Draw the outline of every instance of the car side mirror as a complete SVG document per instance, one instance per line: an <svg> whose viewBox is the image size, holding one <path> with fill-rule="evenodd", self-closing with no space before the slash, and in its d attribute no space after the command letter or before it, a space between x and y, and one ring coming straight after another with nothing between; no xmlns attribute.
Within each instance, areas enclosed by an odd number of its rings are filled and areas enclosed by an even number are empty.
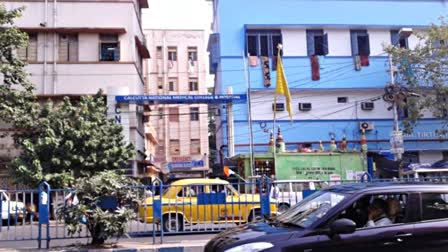
<svg viewBox="0 0 448 252"><path fill-rule="evenodd" d="M356 224L355 222L351 220L346 218L342 218L335 221L330 225L330 234L331 236L337 234L348 234L353 233L356 229Z"/></svg>

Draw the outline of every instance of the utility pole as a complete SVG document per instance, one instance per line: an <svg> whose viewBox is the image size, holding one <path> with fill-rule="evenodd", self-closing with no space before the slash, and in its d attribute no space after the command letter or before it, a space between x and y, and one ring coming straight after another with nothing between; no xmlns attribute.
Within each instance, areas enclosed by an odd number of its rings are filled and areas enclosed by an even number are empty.
<svg viewBox="0 0 448 252"><path fill-rule="evenodd" d="M397 97L398 93L394 92L393 94L392 105L394 125L393 126L393 131L391 135L391 146L393 151L394 147L394 142L397 138L401 138L401 144L402 142L402 135L401 131L399 131L398 118ZM394 90L398 90L395 86L394 69L392 57L392 54L389 54L389 58L390 78L390 83ZM394 154L395 154L395 159L397 160L401 160L402 158L402 153L400 150L396 150Z"/></svg>

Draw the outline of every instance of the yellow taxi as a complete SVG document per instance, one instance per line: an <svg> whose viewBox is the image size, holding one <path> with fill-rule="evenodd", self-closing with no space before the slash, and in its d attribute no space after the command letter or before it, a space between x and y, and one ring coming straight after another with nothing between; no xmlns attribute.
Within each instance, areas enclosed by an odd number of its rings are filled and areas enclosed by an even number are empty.
<svg viewBox="0 0 448 252"><path fill-rule="evenodd" d="M209 223L213 224L232 223L242 223L251 222L261 217L260 194L241 194L227 181L219 179L184 179L173 182L160 196L147 197L139 206L139 217L142 222L151 223L160 223L160 211L161 213L163 230L167 232L183 231L185 224L194 224ZM270 209L271 215L275 215L277 210L275 201L271 200ZM162 209L157 211L154 217L153 208ZM242 185L246 191L251 190Z"/></svg>

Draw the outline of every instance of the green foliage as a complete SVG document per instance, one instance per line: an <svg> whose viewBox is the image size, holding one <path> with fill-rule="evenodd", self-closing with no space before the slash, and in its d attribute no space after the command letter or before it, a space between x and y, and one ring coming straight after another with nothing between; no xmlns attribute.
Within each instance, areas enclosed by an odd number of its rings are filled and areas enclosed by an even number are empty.
<svg viewBox="0 0 448 252"><path fill-rule="evenodd" d="M407 109L409 114L408 118L403 121L403 125L408 134L420 118L422 118L424 110L432 112L433 116L448 122L448 88L446 84L448 77L448 24L443 16L438 24L431 24L428 29L421 31L413 31L419 39L419 44L414 48L407 49L392 46L386 47L386 51L392 54L394 64L397 68L396 83L408 88L413 92L420 95L420 97L408 97L405 102L398 102L399 107Z"/></svg>
<svg viewBox="0 0 448 252"><path fill-rule="evenodd" d="M56 105L49 100L35 117L26 123L25 127L27 131L22 132L17 139L22 150L21 154L9 165L17 181L34 187L40 180L45 180L55 188L70 186L75 178L91 176L100 171L121 169L128 165L128 161L133 155L133 145L125 144L121 126L114 123L112 119L106 117L107 108L101 91L95 96L85 96L80 98L79 102L75 104L68 98L64 98L61 104Z"/></svg>
<svg viewBox="0 0 448 252"><path fill-rule="evenodd" d="M75 185L75 190L79 203L75 205L66 206L58 210L59 217L64 219L67 225L69 235L74 235L82 231L85 221L85 226L90 233L92 238L92 244L102 244L108 239L114 237L118 238L126 235L127 230L126 226L128 222L136 219L136 214L131 208L137 203L139 183L123 175L120 175L112 171L101 172L94 176L83 180L79 180ZM116 199L118 203L118 207L112 210L102 209L100 207L101 202L104 197L112 197Z"/></svg>
<svg viewBox="0 0 448 252"><path fill-rule="evenodd" d="M33 93L34 87L27 79L27 74L24 69L25 63L18 58L16 52L18 48L26 47L28 42L28 37L26 33L20 31L14 24L14 20L22 15L23 8L10 10L6 10L4 5L0 4L0 117L3 123L8 123L13 126L21 128L23 124L29 120L32 113L36 108L36 98Z"/></svg>

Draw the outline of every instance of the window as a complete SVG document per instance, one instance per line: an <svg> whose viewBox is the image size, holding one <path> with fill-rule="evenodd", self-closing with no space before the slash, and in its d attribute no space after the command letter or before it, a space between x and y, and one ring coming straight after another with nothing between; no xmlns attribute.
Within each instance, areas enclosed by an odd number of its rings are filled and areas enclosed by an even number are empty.
<svg viewBox="0 0 448 252"><path fill-rule="evenodd" d="M179 122L179 109L176 107L172 107L174 108L169 108L169 122Z"/></svg>
<svg viewBox="0 0 448 252"><path fill-rule="evenodd" d="M421 194L422 206L422 220L431 220L444 219L448 218L448 193L423 193Z"/></svg>
<svg viewBox="0 0 448 252"><path fill-rule="evenodd" d="M190 150L190 154L200 154L201 152L200 144L200 140L198 139L191 139Z"/></svg>
<svg viewBox="0 0 448 252"><path fill-rule="evenodd" d="M163 77L158 77L157 79L157 83L158 89L163 89Z"/></svg>
<svg viewBox="0 0 448 252"><path fill-rule="evenodd" d="M179 140L170 139L170 154L173 155L179 155L180 153L180 144Z"/></svg>
<svg viewBox="0 0 448 252"><path fill-rule="evenodd" d="M169 83L169 91L178 91L178 85L177 78L169 78L168 85Z"/></svg>
<svg viewBox="0 0 448 252"><path fill-rule="evenodd" d="M161 46L157 46L156 49L156 59L162 59L162 48Z"/></svg>
<svg viewBox="0 0 448 252"><path fill-rule="evenodd" d="M162 145L158 145L157 148L157 153L160 154L164 154L165 150L164 146ZM163 142L163 140L159 140L159 142Z"/></svg>
<svg viewBox="0 0 448 252"><path fill-rule="evenodd" d="M404 163L419 163L419 153L417 152L405 152L404 154L403 152L402 161Z"/></svg>
<svg viewBox="0 0 448 252"><path fill-rule="evenodd" d="M352 220L356 223L357 228L369 228L381 226L387 226L407 222L405 209L407 204L408 198L408 194L393 193L389 194L385 194L367 195L361 198L340 213L337 219L344 218ZM373 220L368 220L369 212L372 216Z"/></svg>
<svg viewBox="0 0 448 252"><path fill-rule="evenodd" d="M68 62L74 62L78 61L78 34L59 34L59 46L58 51L59 61Z"/></svg>
<svg viewBox="0 0 448 252"><path fill-rule="evenodd" d="M199 108L197 107L191 107L190 110L190 120L193 121L199 121Z"/></svg>
<svg viewBox="0 0 448 252"><path fill-rule="evenodd" d="M21 60L28 61L37 61L37 34L35 33L30 33L29 35L28 33L29 41L28 46L23 48L19 48L17 51L18 56Z"/></svg>
<svg viewBox="0 0 448 252"><path fill-rule="evenodd" d="M177 48L175 47L168 47L168 60L171 61L177 61Z"/></svg>
<svg viewBox="0 0 448 252"><path fill-rule="evenodd" d="M197 52L197 47L188 47L188 60L197 61L198 57Z"/></svg>
<svg viewBox="0 0 448 252"><path fill-rule="evenodd" d="M119 61L120 59L120 47L118 37L118 35L114 34L100 34L100 61Z"/></svg>
<svg viewBox="0 0 448 252"><path fill-rule="evenodd" d="M337 97L337 103L347 103L348 101L348 97Z"/></svg>
<svg viewBox="0 0 448 252"><path fill-rule="evenodd" d="M196 78L190 78L189 81L189 91L198 91L198 79Z"/></svg>
<svg viewBox="0 0 448 252"><path fill-rule="evenodd" d="M277 46L282 43L282 36L280 30L248 30L246 33L246 49L247 53L251 56L276 56L278 51Z"/></svg>
<svg viewBox="0 0 448 252"><path fill-rule="evenodd" d="M323 30L308 30L306 31L307 39L307 48L308 56L317 55L327 55L328 53L328 35L324 34Z"/></svg>
<svg viewBox="0 0 448 252"><path fill-rule="evenodd" d="M363 56L367 56L370 55L369 35L368 34L366 30L352 30L350 31L351 35L351 41L352 55L355 56L359 55Z"/></svg>
<svg viewBox="0 0 448 252"><path fill-rule="evenodd" d="M393 46L396 46L402 48L408 48L408 39L406 38L400 38L400 35L398 30L392 30L391 33L391 42Z"/></svg>
<svg viewBox="0 0 448 252"><path fill-rule="evenodd" d="M159 119L163 119L163 118L164 114L163 116L164 110L163 108L158 108Z"/></svg>

